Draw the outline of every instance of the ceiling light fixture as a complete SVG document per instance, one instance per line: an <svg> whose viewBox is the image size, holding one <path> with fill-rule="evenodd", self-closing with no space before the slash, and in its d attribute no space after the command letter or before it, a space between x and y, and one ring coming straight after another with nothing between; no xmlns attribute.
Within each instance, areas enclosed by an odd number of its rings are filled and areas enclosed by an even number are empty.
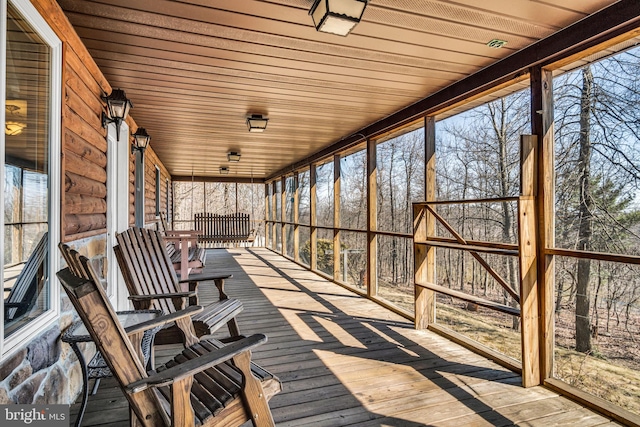
<svg viewBox="0 0 640 427"><path fill-rule="evenodd" d="M129 113L129 111L133 106L132 102L127 98L125 92L119 89L114 89L110 95L101 98L106 102L106 108L107 112L102 112L102 127L106 128L107 124L111 123L115 123L116 127L116 137L119 142L120 127L123 120L125 120Z"/></svg>
<svg viewBox="0 0 640 427"><path fill-rule="evenodd" d="M21 107L17 105L7 103L5 107L8 113L5 119L5 134L9 136L19 135L28 125L19 119L22 119L22 115L20 111Z"/></svg>
<svg viewBox="0 0 640 427"><path fill-rule="evenodd" d="M266 129L267 125L269 119L260 114L253 114L248 117L246 121L249 132L262 132Z"/></svg>
<svg viewBox="0 0 640 427"><path fill-rule="evenodd" d="M498 49L504 47L507 43L507 41L498 39L493 39L487 43L487 46L491 48Z"/></svg>
<svg viewBox="0 0 640 427"><path fill-rule="evenodd" d="M241 155L239 152L235 152L231 151L227 154L228 161L231 162L239 162L240 160Z"/></svg>
<svg viewBox="0 0 640 427"><path fill-rule="evenodd" d="M309 12L313 19L316 30L323 32L344 36L348 35L351 31L360 21L367 4L368 0L315 0L315 1Z"/></svg>
<svg viewBox="0 0 640 427"><path fill-rule="evenodd" d="M221 174L228 175L230 170L229 169L228 167L220 167L219 171L220 173Z"/></svg>
<svg viewBox="0 0 640 427"><path fill-rule="evenodd" d="M145 128L139 127L133 135L132 133L133 139L133 143L131 146L131 152L133 153L134 149L139 151L144 152L148 146L150 142L150 135L147 133Z"/></svg>

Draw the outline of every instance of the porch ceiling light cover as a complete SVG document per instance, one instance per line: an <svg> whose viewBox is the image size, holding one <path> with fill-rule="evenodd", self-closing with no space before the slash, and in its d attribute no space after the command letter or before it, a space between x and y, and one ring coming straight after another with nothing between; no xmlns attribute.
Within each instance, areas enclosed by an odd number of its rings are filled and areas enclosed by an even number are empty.
<svg viewBox="0 0 640 427"><path fill-rule="evenodd" d="M116 124L117 140L119 141L120 128L121 122L127 118L130 110L133 106L132 102L127 98L125 92L119 89L114 89L110 95L103 97L103 99L106 103L107 114L103 113L102 122L103 127L112 122Z"/></svg>
<svg viewBox="0 0 640 427"><path fill-rule="evenodd" d="M267 125L269 119L260 114L251 114L247 119L247 127L250 132L262 132L266 129Z"/></svg>
<svg viewBox="0 0 640 427"><path fill-rule="evenodd" d="M229 173L229 168L227 167L220 167L219 171L221 175L222 174L228 175Z"/></svg>
<svg viewBox="0 0 640 427"><path fill-rule="evenodd" d="M238 162L240 161L241 155L239 152L235 152L231 151L227 154L228 161L231 162Z"/></svg>
<svg viewBox="0 0 640 427"><path fill-rule="evenodd" d="M9 136L19 135L26 127L25 123L9 121L5 121L5 134Z"/></svg>
<svg viewBox="0 0 640 427"><path fill-rule="evenodd" d="M323 32L344 36L348 35L351 31L360 21L368 1L366 0L316 0L309 12L313 19L316 30Z"/></svg>
<svg viewBox="0 0 640 427"><path fill-rule="evenodd" d="M7 113L5 119L5 134L9 136L19 135L27 126L24 120L26 113L24 110L26 110L26 101L7 101L6 105L6 109ZM22 107L16 104L24 104Z"/></svg>
<svg viewBox="0 0 640 427"><path fill-rule="evenodd" d="M149 134L147 133L145 128L139 127L134 134L132 134L133 138L132 151L135 149L140 151L144 151L148 146L151 138Z"/></svg>

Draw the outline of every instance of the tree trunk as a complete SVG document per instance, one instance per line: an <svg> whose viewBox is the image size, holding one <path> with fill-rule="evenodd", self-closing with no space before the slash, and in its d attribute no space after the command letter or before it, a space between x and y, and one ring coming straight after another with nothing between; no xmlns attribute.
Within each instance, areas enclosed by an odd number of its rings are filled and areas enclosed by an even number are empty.
<svg viewBox="0 0 640 427"><path fill-rule="evenodd" d="M592 233L592 223L593 201L591 196L590 179L590 162L591 152L590 129L590 119L593 91L593 77L590 67L584 67L582 75L582 88L580 118L580 134L579 138L580 148L578 163L579 185L579 219L578 250L590 250ZM591 334L591 328L589 314L590 300L589 287L591 260L581 258L578 262L576 292L576 311L575 315L576 331L576 350L582 352L588 352L592 351Z"/></svg>

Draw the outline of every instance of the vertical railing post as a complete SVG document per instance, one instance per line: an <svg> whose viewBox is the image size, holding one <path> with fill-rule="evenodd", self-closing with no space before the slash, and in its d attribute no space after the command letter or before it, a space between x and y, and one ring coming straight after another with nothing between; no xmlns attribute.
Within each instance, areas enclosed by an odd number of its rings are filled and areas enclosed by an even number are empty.
<svg viewBox="0 0 640 427"><path fill-rule="evenodd" d="M294 259L296 262L300 262L299 252L300 248L299 243L299 173L295 171L293 180L294 184L294 189L293 212L294 216L293 220L294 224L294 236L293 234L294 242Z"/></svg>
<svg viewBox="0 0 640 427"><path fill-rule="evenodd" d="M415 283L426 282L436 284L436 247L425 245L417 245L415 242L425 241L427 237L435 235L435 219L432 214L427 211L426 207L414 206L414 260ZM435 117L425 117L425 200L433 202L436 198ZM415 290L415 329L426 329L430 323L435 323L436 319L435 314L435 292L416 285Z"/></svg>
<svg viewBox="0 0 640 427"><path fill-rule="evenodd" d="M339 229L340 225L340 203L341 181L340 154L336 154L334 157L334 178L333 199L334 205L333 228L333 280L337 281L340 280L340 267L341 263L340 250L341 245L340 242L340 233ZM343 267L346 269L346 265Z"/></svg>
<svg viewBox="0 0 640 427"><path fill-rule="evenodd" d="M553 376L553 354L555 334L554 327L555 260L553 255L547 255L544 250L555 247L555 159L554 134L553 79L552 72L538 66L531 69L531 111L532 133L538 137L536 192L536 202L537 224L536 231L538 267L540 328L540 363L541 381Z"/></svg>
<svg viewBox="0 0 640 427"><path fill-rule="evenodd" d="M540 385L539 316L539 295L537 275L537 267L535 197L535 190L537 171L537 137L533 135L521 135L521 192L518 204L520 295L520 299L522 334L521 340L522 352L522 382L524 387Z"/></svg>
<svg viewBox="0 0 640 427"><path fill-rule="evenodd" d="M316 207L317 203L316 194L317 190L316 185L317 176L316 175L316 166L313 162L310 166L310 267L312 271L317 270L317 222Z"/></svg>
<svg viewBox="0 0 640 427"><path fill-rule="evenodd" d="M286 197L287 193L286 184L286 176L281 176L281 193L280 197L281 211L281 216L280 220L282 224L281 225L281 237L282 247L281 254L286 256L286 249L287 241L286 237L287 225L285 225L286 219Z"/></svg>
<svg viewBox="0 0 640 427"><path fill-rule="evenodd" d="M270 187L269 183L265 183L265 230L264 228L265 236L265 247L269 247L270 229L270 224L269 222L271 218L271 211L269 207L269 191Z"/></svg>
<svg viewBox="0 0 640 427"><path fill-rule="evenodd" d="M375 140L371 139L367 139L367 148L366 152L367 160L367 255L366 278L367 295L372 296L377 295L377 239L376 235L377 227L377 148Z"/></svg>

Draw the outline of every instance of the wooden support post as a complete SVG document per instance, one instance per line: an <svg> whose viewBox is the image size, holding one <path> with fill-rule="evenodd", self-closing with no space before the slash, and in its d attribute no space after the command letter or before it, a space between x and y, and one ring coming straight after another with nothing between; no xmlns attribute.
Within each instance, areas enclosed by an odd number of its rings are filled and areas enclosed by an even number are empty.
<svg viewBox="0 0 640 427"><path fill-rule="evenodd" d="M281 243L282 241L281 254L286 255L287 236L286 233L288 226L285 224L286 220L286 197L287 193L286 184L286 176L281 176L281 192L280 196L281 206L281 214L280 218L281 224Z"/></svg>
<svg viewBox="0 0 640 427"><path fill-rule="evenodd" d="M535 187L537 172L537 137L533 135L521 135L521 193L518 205L520 284L520 298L522 333L521 339L522 351L522 382L524 387L540 385L539 317L537 267L535 197Z"/></svg>
<svg viewBox="0 0 640 427"><path fill-rule="evenodd" d="M341 280L340 269L341 258L340 249L341 248L340 241L340 203L341 181L340 154L334 154L334 184L333 201L334 206L333 229L333 280L336 281ZM346 264L343 268L347 268Z"/></svg>
<svg viewBox="0 0 640 427"><path fill-rule="evenodd" d="M269 198L269 194L270 187L269 183L265 183L265 246L269 248L270 226L269 222L272 214L270 209Z"/></svg>
<svg viewBox="0 0 640 427"><path fill-rule="evenodd" d="M540 325L539 323L540 370L542 381L553 376L555 331L554 324L555 264L554 256L545 254L546 248L555 248L555 159L554 136L553 79L551 71L534 66L531 70L531 101L532 133L538 137L536 192L536 210L537 218L536 235L538 270L538 280Z"/></svg>
<svg viewBox="0 0 640 427"><path fill-rule="evenodd" d="M312 271L317 270L317 222L316 207L317 203L316 192L317 191L316 184L317 177L316 174L316 165L312 163L310 166L310 238L310 267Z"/></svg>
<svg viewBox="0 0 640 427"><path fill-rule="evenodd" d="M372 296L377 295L377 240L375 232L377 229L377 146L375 141L371 139L367 139L367 148L366 152L367 160L367 256L366 279L367 295Z"/></svg>
<svg viewBox="0 0 640 427"><path fill-rule="evenodd" d="M277 180L275 180L271 183L272 187L271 200L273 213L272 214L273 221L272 226L272 249L277 250L278 235L277 232L277 224L279 220L277 217Z"/></svg>
<svg viewBox="0 0 640 427"><path fill-rule="evenodd" d="M414 206L414 261L415 283L426 282L436 284L435 247L426 245L415 245L416 241L425 241L427 236L435 236L435 217L424 207L418 208ZM426 201L434 201L436 197L436 188L435 121L435 117L425 117L425 124L425 193ZM436 323L436 296L434 291L416 285L414 292L415 298L415 329L426 329L430 323ZM421 214L416 210L422 210Z"/></svg>
<svg viewBox="0 0 640 427"><path fill-rule="evenodd" d="M300 262L299 251L300 247L299 242L299 175L296 171L293 178L294 186L294 198L293 202L294 226L294 236L293 234L294 242L294 259L296 262Z"/></svg>

